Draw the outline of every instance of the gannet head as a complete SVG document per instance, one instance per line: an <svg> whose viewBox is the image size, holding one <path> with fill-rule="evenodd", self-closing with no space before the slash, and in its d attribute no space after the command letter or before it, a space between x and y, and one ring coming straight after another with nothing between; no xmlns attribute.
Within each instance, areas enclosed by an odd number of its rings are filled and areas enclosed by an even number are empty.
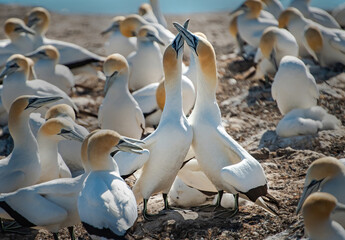
<svg viewBox="0 0 345 240"><path fill-rule="evenodd" d="M332 195L328 193L322 192L315 192L310 195L306 200L303 205L302 209L302 213L304 217L304 221L306 232L310 235L309 233L314 229L318 229L322 223L324 223L328 221L332 212L342 211L343 213L345 210L345 205L338 202L336 198Z"/></svg>
<svg viewBox="0 0 345 240"><path fill-rule="evenodd" d="M58 51L58 49L51 45L43 45L34 51L30 53L26 54L26 58L27 57L35 59L48 59L54 61L56 65L59 61L60 55Z"/></svg>
<svg viewBox="0 0 345 240"><path fill-rule="evenodd" d="M297 9L292 7L289 7L281 13L278 19L279 27L282 28L288 28L288 26L291 20L295 19L299 19L304 17L303 16L301 12Z"/></svg>
<svg viewBox="0 0 345 240"><path fill-rule="evenodd" d="M27 33L33 35L36 33L31 29L25 25L24 21L20 20L22 19L14 18L10 18L6 20L4 26L4 31L6 35L9 39L14 40L18 37L19 37L21 33Z"/></svg>
<svg viewBox="0 0 345 240"><path fill-rule="evenodd" d="M48 29L50 22L50 13L45 9L41 7L36 7L34 8L28 12L24 20L27 26L35 30L36 33L42 35L46 33Z"/></svg>
<svg viewBox="0 0 345 240"><path fill-rule="evenodd" d="M120 54L113 54L109 56L108 56L105 61L103 65L103 70L106 77L106 81L104 89L104 90L105 95L115 80L118 76L123 74L128 73L128 63L125 57Z"/></svg>
<svg viewBox="0 0 345 240"><path fill-rule="evenodd" d="M278 64L280 64L276 62L276 56L274 47L276 46L277 36L276 34L277 28L273 26L271 26L266 28L261 37L259 46L261 51L263 55L266 59L270 60L274 67L275 67L276 71L278 70Z"/></svg>
<svg viewBox="0 0 345 240"><path fill-rule="evenodd" d="M29 59L28 59L24 56L20 54L14 54L8 59L4 69L0 74L0 79L15 72L20 71L21 71L28 77L30 72L31 64L32 64Z"/></svg>
<svg viewBox="0 0 345 240"><path fill-rule="evenodd" d="M87 150L90 137L94 135L95 133L99 131L99 129L96 129L87 135L84 140L81 147L81 154L82 164L85 171L86 172L90 172L91 170L88 159L88 154Z"/></svg>
<svg viewBox="0 0 345 240"><path fill-rule="evenodd" d="M305 42L308 44L309 48L316 54L312 54L313 58L317 61L319 61L318 57L322 50L323 46L323 38L321 33L318 27L313 25L306 27L305 31L304 32Z"/></svg>
<svg viewBox="0 0 345 240"><path fill-rule="evenodd" d="M110 153L115 146L116 150L129 152L138 153L135 151L139 151L143 150L141 147L134 143L128 141L124 139L121 135L114 131L110 130L104 130L102 129L93 134L89 139L88 148L87 152L90 166L93 171L109 170L109 166L107 162L101 160L108 157Z"/></svg>
<svg viewBox="0 0 345 240"><path fill-rule="evenodd" d="M42 134L58 141L66 139L69 140L75 140L83 143L84 137L81 135L75 130L72 122L66 119L62 118L53 118L48 120L42 125L42 126L39 131Z"/></svg>
<svg viewBox="0 0 345 240"><path fill-rule="evenodd" d="M161 38L160 38L157 30L152 26L148 25L145 25L141 27L140 28L137 35L138 40L143 41L149 41L156 42L159 44L163 46L165 45Z"/></svg>
<svg viewBox="0 0 345 240"><path fill-rule="evenodd" d="M303 192L299 202L296 211L298 214L305 200L310 194L319 190L323 184L336 176L345 172L345 166L338 160L332 157L325 157L314 161L309 167L307 171Z"/></svg>
<svg viewBox="0 0 345 240"><path fill-rule="evenodd" d="M126 37L132 37L137 35L138 31L141 26L145 25L146 21L140 16L136 14L130 14L132 15L128 15L124 20L120 22L120 30L122 34Z"/></svg>
<svg viewBox="0 0 345 240"><path fill-rule="evenodd" d="M248 11L248 17L251 18L258 18L260 14L260 12L263 8L263 2L262 2L259 0L248 0L244 2L244 5L247 7Z"/></svg>
<svg viewBox="0 0 345 240"><path fill-rule="evenodd" d="M123 16L117 16L112 19L112 24L108 28L101 32L101 35L104 35L110 32L114 32L120 29L120 23L126 18Z"/></svg>
<svg viewBox="0 0 345 240"><path fill-rule="evenodd" d="M58 117L71 118L74 122L75 120L75 113L72 107L66 104L58 104L49 108L45 115L45 119L47 120Z"/></svg>
<svg viewBox="0 0 345 240"><path fill-rule="evenodd" d="M139 15L142 16L150 12L153 12L151 5L147 3L144 3L140 5L138 12Z"/></svg>

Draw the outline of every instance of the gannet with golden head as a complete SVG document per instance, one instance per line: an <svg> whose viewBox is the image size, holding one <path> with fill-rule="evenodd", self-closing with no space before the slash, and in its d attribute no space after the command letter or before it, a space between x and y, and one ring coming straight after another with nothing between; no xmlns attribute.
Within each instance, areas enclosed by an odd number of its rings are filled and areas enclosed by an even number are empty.
<svg viewBox="0 0 345 240"><path fill-rule="evenodd" d="M202 170L215 186L219 193L219 197L217 203L219 205L224 190L230 193L236 194L238 201L238 194L258 204L271 212L273 211L263 201L262 196L267 196L273 198L268 193L267 181L262 167L256 159L255 159L233 139L227 134L224 128L221 124L221 117L219 108L216 100L217 74L215 53L213 47L206 39L196 36L178 24L174 23L174 25L184 38L187 43L191 48L197 60L198 74L197 96L195 105L192 113L188 119L192 125L194 134L192 146L199 164ZM238 203L236 200L235 213L238 211Z"/></svg>
<svg viewBox="0 0 345 240"><path fill-rule="evenodd" d="M292 2L291 0L289 7L293 7L297 9L302 13L304 17L322 25L328 28L340 28L340 26L334 18L328 13L324 10L320 8L314 7L309 6L310 2L310 0L293 0Z"/></svg>
<svg viewBox="0 0 345 240"><path fill-rule="evenodd" d="M118 239L126 234L127 230L134 224L138 216L137 209L137 205L133 193L119 174L118 167L114 160L110 155L110 153L114 147L124 144L120 135L112 130L100 130L90 137L87 150L88 154L89 164L91 171L85 181L81 192L78 199L78 210L82 224L90 235L106 238L111 238ZM133 143L126 146L126 151L137 150L142 149Z"/></svg>
<svg viewBox="0 0 345 240"><path fill-rule="evenodd" d="M29 81L27 81L32 68L33 68L33 64L32 60L25 57L19 54L15 54L10 57L7 62L4 70L0 74L0 78L4 77L3 84L3 92L1 96L2 101L6 110L8 111L13 101L19 96L27 94L35 95L40 96L49 96L53 95L62 97L62 100L55 103L65 103L73 107L77 112L77 108L70 97L67 94L57 87L45 81L37 79ZM44 108L39 109L39 113L45 113L49 106Z"/></svg>
<svg viewBox="0 0 345 240"><path fill-rule="evenodd" d="M345 194L342 190L342 186L344 186L345 178L345 167L343 163L337 159L332 157L326 157L315 160L309 167L306 175L303 192L300 198L297 208L297 213L300 211L304 203L310 194L317 191L328 193L333 195L337 199L339 203L345 204ZM345 227L345 216L343 212L333 212L330 218Z"/></svg>
<svg viewBox="0 0 345 240"><path fill-rule="evenodd" d="M0 193L5 193L14 191L22 187L29 186L37 182L40 176L41 169L37 142L29 126L29 117L31 112L45 105L61 99L61 97L42 97L25 95L17 98L13 103L10 108L8 125L10 133L14 142L14 148L11 154L5 158L0 160L0 180L2 183L0 187Z"/></svg>
<svg viewBox="0 0 345 240"><path fill-rule="evenodd" d="M141 146L150 151L150 155L149 159L144 165L140 177L134 185L133 189L137 202L144 198L144 204L143 215L145 219L150 219L150 215L147 212L148 201L151 195L162 191L165 205L164 209L168 209L167 195L176 176L183 163L185 157L190 147L193 136L193 132L182 110L182 89L181 85L182 67L183 43L182 37L178 34L172 44L167 47L163 57L163 61L165 78L165 93L166 97L164 109L157 129L150 135L144 139L145 143Z"/></svg>
<svg viewBox="0 0 345 240"><path fill-rule="evenodd" d="M337 222L330 219L330 215L334 212L339 212L344 214L345 210L345 204L340 204L334 196L330 194L322 192L315 192L310 195L306 200L302 208L302 212L304 219L304 223L306 232L309 238L315 240L329 239L340 240L345 239L345 231L343 227Z"/></svg>
<svg viewBox="0 0 345 240"><path fill-rule="evenodd" d="M150 4L146 3L144 3L140 5L138 12L138 14L144 18L147 22L152 23L158 23L158 21L156 17Z"/></svg>
<svg viewBox="0 0 345 240"><path fill-rule="evenodd" d="M145 120L142 112L138 105L138 104L130 93L128 89L129 67L126 58L119 54L111 54L104 63L103 68L106 78L106 83L104 89L105 97L99 109L98 116L99 125L100 125L102 129L109 129L117 131L119 134L133 138L140 139L145 128ZM135 69L131 70L135 72Z"/></svg>
<svg viewBox="0 0 345 240"><path fill-rule="evenodd" d="M123 16L117 16L112 19L112 23L111 24L108 28L101 32L102 36L103 35L110 33L110 35L108 39L105 43L104 45L105 49L107 55L110 55L114 53L118 53L126 57L132 52L136 50L137 41L136 37L130 37L128 38L122 35L120 31L120 22L124 20L126 18Z"/></svg>
<svg viewBox="0 0 345 240"><path fill-rule="evenodd" d="M317 100L319 97L319 92L314 78L309 71L309 70L301 60L296 57L290 56L285 56L281 61L277 72L274 78L271 90L272 96L277 103L280 112L283 115L287 114L291 110L299 108L302 109L306 109L317 105Z"/></svg>
<svg viewBox="0 0 345 240"><path fill-rule="evenodd" d="M162 55L157 44L165 45L164 44L158 35L157 31L153 26L146 25L141 27L138 33L137 38L137 50L128 56L128 63L130 68L129 83L129 87L130 91L134 91L139 89L151 83L159 82L163 77ZM150 58L150 61L146 60Z"/></svg>
<svg viewBox="0 0 345 240"><path fill-rule="evenodd" d="M261 0L265 5L264 10L270 12L277 20L279 16L284 9L283 5L282 4L279 0Z"/></svg>
<svg viewBox="0 0 345 240"><path fill-rule="evenodd" d="M45 37L47 31L50 23L50 16L49 12L45 9L41 7L36 7L29 11L26 16L25 19L26 24L36 32L32 39L35 49L43 45L52 45L57 48L60 54L60 58L59 63L67 66L70 68L75 68L83 66L90 63L97 62L103 62L104 58L85 49L75 44L57 40L49 39Z"/></svg>
<svg viewBox="0 0 345 240"><path fill-rule="evenodd" d="M310 54L322 67L329 67L337 63L345 64L345 31L341 29L332 29L310 24L305 27L304 32L304 37L303 42L305 47Z"/></svg>
<svg viewBox="0 0 345 240"><path fill-rule="evenodd" d="M32 58L35 62L34 68L37 78L45 80L50 83L58 87L66 93L68 94L71 93L71 88L74 87L75 81L74 76L70 69L64 65L58 64L60 56L59 52L54 46L50 45L45 45L40 47L33 52L26 54L26 57Z"/></svg>

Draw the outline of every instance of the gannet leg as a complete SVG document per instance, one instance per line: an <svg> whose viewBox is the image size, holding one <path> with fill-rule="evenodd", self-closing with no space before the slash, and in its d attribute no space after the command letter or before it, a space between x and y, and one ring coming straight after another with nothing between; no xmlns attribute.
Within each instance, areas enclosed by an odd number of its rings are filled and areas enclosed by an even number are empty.
<svg viewBox="0 0 345 240"><path fill-rule="evenodd" d="M14 230L21 228L23 226L21 226L16 222L14 221L5 226L5 225L2 219L0 219L0 232L6 232L17 233L21 233L17 231Z"/></svg>
<svg viewBox="0 0 345 240"><path fill-rule="evenodd" d="M53 233L54 240L58 240L58 233Z"/></svg>
<svg viewBox="0 0 345 240"><path fill-rule="evenodd" d="M216 217L221 217L219 216L225 215L225 214L230 212L231 213L230 216L226 216L226 218L231 218L233 217L238 213L239 209L239 203L238 205L239 199L239 194L237 193L238 194L233 194L234 196L235 202L234 209L230 210L226 209L216 214Z"/></svg>
<svg viewBox="0 0 345 240"><path fill-rule="evenodd" d="M76 239L75 236L74 231L74 227L72 226L73 227L68 227L69 235L70 233L71 240L75 240Z"/></svg>
<svg viewBox="0 0 345 240"><path fill-rule="evenodd" d="M153 214L149 214L147 211L147 207L148 199L144 199L144 205L143 214L143 218L148 221L151 221L155 220L156 217L161 216L166 214L163 213Z"/></svg>
<svg viewBox="0 0 345 240"><path fill-rule="evenodd" d="M162 193L163 198L164 202L164 207L163 211L172 210L181 210L183 209L169 206L168 199L168 194L166 193Z"/></svg>

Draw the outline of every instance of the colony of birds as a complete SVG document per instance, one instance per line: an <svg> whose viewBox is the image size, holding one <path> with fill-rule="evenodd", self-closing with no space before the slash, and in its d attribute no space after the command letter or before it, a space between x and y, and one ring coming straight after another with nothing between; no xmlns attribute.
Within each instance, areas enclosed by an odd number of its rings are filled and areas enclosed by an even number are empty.
<svg viewBox="0 0 345 240"><path fill-rule="evenodd" d="M49 230L57 240L59 229L67 228L74 240L73 226L81 222L92 238L122 239L131 237L128 233L137 221L138 211L142 211L143 221L155 221L169 211L175 211L169 204L169 199L182 208L199 206L199 211L214 211L214 218L231 218L238 214L240 198L250 201L264 209L270 214L278 217L281 206L270 190L264 169L259 162L231 137L222 125L221 113L216 98L218 82L215 50L205 33L188 31L189 19L183 24L173 23L179 34L175 35L168 30L157 1L152 1L152 7L148 4L141 5L138 14L114 17L109 27L101 34L111 34L104 46L109 56L102 57L77 45L44 37L50 22L50 13L45 9L38 7L28 12L24 19L9 18L3 26L8 39L0 41L1 91L0 122L7 126L15 145L10 155L0 161L0 218L13 220L21 226ZM256 71L249 76L256 81L274 76L271 93L282 116L276 128L276 134L283 138L314 134L320 131L341 128L341 121L317 104L319 90L313 75L303 60L310 58L322 67L345 69L345 31L341 29L345 13L337 8L335 20L328 12L308 6L309 1L295 0L285 11L278 0L248 0L231 13L229 31L237 45L236 52L245 59L256 62ZM296 212L302 212L306 235L313 239L345 239L345 196L341 188L345 181L345 162L329 156L314 161L309 167ZM104 98L97 115L99 128L91 132L75 122L78 108L70 97L74 90L74 75L86 73L95 75L104 80ZM148 213L150 196L162 192L165 208L157 214ZM188 68L183 61L183 53L188 47L191 55ZM216 195L214 205L204 205L208 195ZM136 183L130 188L124 180L134 175ZM16 231L12 225L1 224L2 231ZM142 202L144 209L138 210L138 204Z"/></svg>

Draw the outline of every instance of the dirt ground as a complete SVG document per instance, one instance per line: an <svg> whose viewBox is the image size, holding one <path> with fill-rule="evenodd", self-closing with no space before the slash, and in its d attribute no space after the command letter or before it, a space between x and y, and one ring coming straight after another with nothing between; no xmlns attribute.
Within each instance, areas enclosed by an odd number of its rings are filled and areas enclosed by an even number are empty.
<svg viewBox="0 0 345 240"><path fill-rule="evenodd" d="M125 237L129 239L283 239L298 239L304 237L303 218L295 213L296 208L303 186L306 171L311 162L322 156L332 156L338 158L345 158L345 119L344 115L345 103L345 77L344 68L339 68L335 71L313 67L312 72L317 80L320 91L320 97L319 104L342 121L342 128L338 130L320 132L316 135L300 136L286 139L277 137L274 130L278 122L282 117L271 95L271 84L273 79L266 81L256 81L246 78L254 69L253 63L244 60L233 53L233 43L228 31L229 13L214 13L171 16L167 16L170 30L176 33L171 23L176 21L181 23L190 18L190 30L204 32L216 50L219 79L219 86L217 92L217 98L222 114L223 121L229 134L256 158L264 167L269 184L269 192L280 202L279 216L275 216L252 204L241 204L239 213L233 218L218 218L211 213L189 209L169 212L155 221L150 222L144 221L141 214L142 203L139 207L139 217L137 223ZM93 16L63 15L52 13L52 21L47 36L48 37L75 43L101 55L105 54L103 46L106 38L98 34L107 27L112 16ZM78 106L82 110L78 117L78 122L91 130L97 128L97 118L91 113L97 113L98 107L103 98L103 81L91 76L77 76L77 83L88 88L77 87L72 96ZM43 230L38 231L22 228L22 234L0 233L0 239L54 239L51 234ZM1 25L8 17L22 17L31 8L14 6L0 5L0 21ZM12 147L9 135L1 127L0 150L0 155L5 156L10 152ZM154 196L149 203L149 211L156 212L163 208L163 202L160 196ZM90 239L85 231L79 224L76 228L76 236L80 239ZM60 231L60 239L70 239L66 228ZM0 39L5 37L1 30Z"/></svg>

